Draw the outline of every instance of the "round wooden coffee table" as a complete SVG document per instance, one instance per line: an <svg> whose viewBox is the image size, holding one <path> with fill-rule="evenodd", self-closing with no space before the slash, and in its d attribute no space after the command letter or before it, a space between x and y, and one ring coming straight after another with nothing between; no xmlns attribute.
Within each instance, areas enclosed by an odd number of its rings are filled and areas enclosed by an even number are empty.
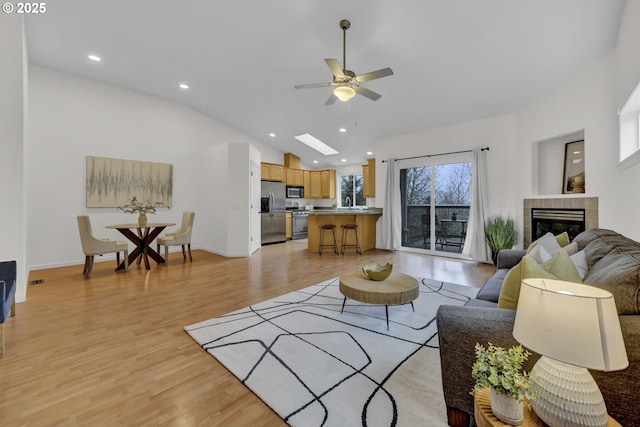
<svg viewBox="0 0 640 427"><path fill-rule="evenodd" d="M360 302L372 304L385 305L387 328L389 330L388 305L397 305L411 303L413 310L413 302L419 295L419 287L418 282L414 277L401 273L393 273L386 279L382 281L376 281L368 279L361 270L346 273L340 276L339 283L340 292L345 296L342 307L341 314L344 309L347 298L353 299Z"/></svg>

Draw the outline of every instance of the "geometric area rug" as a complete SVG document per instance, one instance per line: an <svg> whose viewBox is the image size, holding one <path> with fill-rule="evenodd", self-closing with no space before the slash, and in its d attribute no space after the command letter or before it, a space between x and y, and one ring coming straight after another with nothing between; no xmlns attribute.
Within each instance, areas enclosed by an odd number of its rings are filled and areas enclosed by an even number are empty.
<svg viewBox="0 0 640 427"><path fill-rule="evenodd" d="M409 305L389 306L389 331L386 326L384 306L347 300L344 312L340 314L343 298L339 290L339 279L335 278L213 319L185 327L185 331L206 351L219 361L291 426L304 427L335 426L447 426L445 405L442 394L438 341L435 320L436 311L441 304L462 305L476 294L479 289L420 278L420 295L414 302L415 313Z"/></svg>

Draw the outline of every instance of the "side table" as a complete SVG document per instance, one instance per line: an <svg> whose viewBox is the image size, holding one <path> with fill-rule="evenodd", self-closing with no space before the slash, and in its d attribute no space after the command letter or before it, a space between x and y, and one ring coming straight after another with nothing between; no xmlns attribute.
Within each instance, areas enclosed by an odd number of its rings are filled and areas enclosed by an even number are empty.
<svg viewBox="0 0 640 427"><path fill-rule="evenodd" d="M509 427L509 425L502 422L491 412L491 398L490 389L487 388L476 394L474 398L474 413L475 421L478 427ZM525 407L524 410L524 420L520 427L546 427L546 424L532 411ZM621 425L609 416L609 427L621 427Z"/></svg>

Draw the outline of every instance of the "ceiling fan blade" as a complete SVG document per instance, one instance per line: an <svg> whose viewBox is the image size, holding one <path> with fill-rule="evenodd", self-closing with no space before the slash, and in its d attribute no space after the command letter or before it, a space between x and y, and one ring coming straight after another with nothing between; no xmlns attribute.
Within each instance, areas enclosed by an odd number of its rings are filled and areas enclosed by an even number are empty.
<svg viewBox="0 0 640 427"><path fill-rule="evenodd" d="M331 59L327 58L325 60L326 63L335 77L345 77L344 73L337 59Z"/></svg>
<svg viewBox="0 0 640 427"><path fill-rule="evenodd" d="M385 69L381 69L371 72L356 76L356 78L358 82L363 83L372 80L388 76L393 75L393 71L389 68L383 68Z"/></svg>
<svg viewBox="0 0 640 427"><path fill-rule="evenodd" d="M326 102L325 105L331 105L335 103L335 102L338 98L332 92L330 96Z"/></svg>
<svg viewBox="0 0 640 427"><path fill-rule="evenodd" d="M310 84L298 85L294 86L296 90L297 89L314 88L324 87L333 86L336 84L332 83L318 83L316 84Z"/></svg>
<svg viewBox="0 0 640 427"><path fill-rule="evenodd" d="M359 87L354 87L354 89L357 93L370 99L374 101L378 100L381 96L381 95L377 93L365 88L361 86Z"/></svg>

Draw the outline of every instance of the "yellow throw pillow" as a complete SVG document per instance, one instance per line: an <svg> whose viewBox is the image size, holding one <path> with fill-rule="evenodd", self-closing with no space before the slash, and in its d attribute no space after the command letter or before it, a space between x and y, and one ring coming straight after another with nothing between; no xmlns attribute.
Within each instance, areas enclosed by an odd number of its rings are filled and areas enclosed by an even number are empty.
<svg viewBox="0 0 640 427"><path fill-rule="evenodd" d="M498 301L498 308L516 309L522 280L528 278L541 278L556 279L579 283L581 283L581 278L573 262L566 251L558 251L551 259L539 265L533 257L526 255L522 258L521 262L510 270L505 277Z"/></svg>
<svg viewBox="0 0 640 427"><path fill-rule="evenodd" d="M567 232L566 231L562 233L555 236L554 236L556 240L560 247L562 247L566 246L570 244L570 240ZM539 242L547 236L547 234L553 234L549 232L544 235L536 240L530 243L530 244L527 250L527 254L529 254Z"/></svg>

